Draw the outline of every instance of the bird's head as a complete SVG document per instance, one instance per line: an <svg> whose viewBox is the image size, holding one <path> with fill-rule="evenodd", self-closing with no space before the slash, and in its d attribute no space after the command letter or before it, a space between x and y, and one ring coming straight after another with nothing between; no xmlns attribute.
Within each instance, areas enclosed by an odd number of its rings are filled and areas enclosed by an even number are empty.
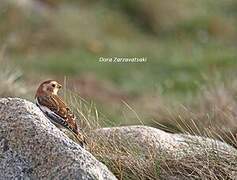
<svg viewBox="0 0 237 180"><path fill-rule="evenodd" d="M57 95L57 94L59 90L59 89L63 86L56 81L54 80L49 80L47 81L46 81L42 83L41 84L38 89L36 95L36 96L41 95Z"/></svg>

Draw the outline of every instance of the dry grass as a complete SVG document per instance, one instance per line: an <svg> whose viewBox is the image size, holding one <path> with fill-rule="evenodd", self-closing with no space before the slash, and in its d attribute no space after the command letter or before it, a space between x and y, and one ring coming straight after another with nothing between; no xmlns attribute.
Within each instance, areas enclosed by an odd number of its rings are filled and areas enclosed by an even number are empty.
<svg viewBox="0 0 237 180"><path fill-rule="evenodd" d="M164 153L156 152L152 146L148 148L149 152L144 153L138 145L130 142L128 139L121 139L115 135L115 137L98 135L95 130L102 127L112 125L109 121L98 112L96 107L93 103L89 103L82 99L77 95L70 93L67 96L67 100L75 109L81 121L80 122L82 127L88 136L89 142L88 150L111 170L115 174L118 179L168 179L175 177L182 179L232 179L236 176L237 168L237 155L229 154L227 152L217 151L215 145L210 150L210 146L206 146L201 143L192 141L188 142L190 147L194 147L193 150L195 153L195 147L200 146L204 149L204 154L202 153L201 155L197 153L193 156L185 156L181 158L174 158ZM196 124L195 120L197 120L197 115L191 111L188 113L189 109L185 108L185 110L176 122L177 129L189 134L200 135L208 137L213 137L213 134L220 139L225 139L221 131L218 131L210 125L207 127L203 127L199 124ZM236 141L232 141L232 144L237 145ZM211 109L205 108L206 112ZM228 126L228 122L224 124ZM222 105L219 102L218 105Z"/></svg>
<svg viewBox="0 0 237 180"><path fill-rule="evenodd" d="M216 80L208 85L201 87L197 94L193 94L192 96L182 96L182 100L176 98L171 96L168 97L164 95L148 93L132 102L132 106L146 125L149 125L160 128L166 131L174 133L179 132L215 138L228 143L236 147L237 123L237 81L230 78L223 80ZM131 119L135 119L137 115L135 117L134 113L126 112L125 116L131 121ZM230 75L234 78L234 73ZM134 123L139 121L133 121Z"/></svg>
<svg viewBox="0 0 237 180"><path fill-rule="evenodd" d="M152 125L157 127L162 128L167 131L189 133L187 134L197 135L215 138L226 142L236 147L237 141L236 142L237 128L237 102L236 104L237 83L236 81L232 81L224 84L220 83L206 87L202 88L198 96L192 97L190 101L186 103L182 104L174 103L175 104L168 103L163 98L159 96L155 98L146 100L142 99L142 103L138 100L138 104L143 104L144 112L148 113L142 116L151 117L149 118L154 120L151 123Z"/></svg>

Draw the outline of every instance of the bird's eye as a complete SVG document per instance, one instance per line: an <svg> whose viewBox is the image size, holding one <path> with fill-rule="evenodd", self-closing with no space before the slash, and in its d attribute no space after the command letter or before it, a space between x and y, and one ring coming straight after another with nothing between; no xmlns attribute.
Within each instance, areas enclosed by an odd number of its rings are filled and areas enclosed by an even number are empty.
<svg viewBox="0 0 237 180"><path fill-rule="evenodd" d="M52 84L52 87L56 87L56 85L54 84Z"/></svg>

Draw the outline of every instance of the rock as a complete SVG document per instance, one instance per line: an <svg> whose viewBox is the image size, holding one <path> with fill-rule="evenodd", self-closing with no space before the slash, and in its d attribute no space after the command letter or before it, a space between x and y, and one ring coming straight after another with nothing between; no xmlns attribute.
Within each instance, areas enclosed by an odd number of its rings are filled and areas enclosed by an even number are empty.
<svg viewBox="0 0 237 180"><path fill-rule="evenodd" d="M170 134L158 129L144 126L128 126L126 127L103 128L95 131L91 136L99 142L101 141L106 147L117 147L112 149L107 149L102 159L110 159L111 163L119 162L124 165L122 169L127 169L123 172L124 176L129 176L130 172L137 172L133 174L138 176L134 179L142 177L144 179L148 178L153 179L159 178L160 179L233 179L237 178L237 150L233 147L223 142L204 137L179 134ZM127 154L124 157L123 154Z"/></svg>
<svg viewBox="0 0 237 180"><path fill-rule="evenodd" d="M112 180L116 179L114 175L105 166L89 153L71 140L51 123L33 103L17 98L2 98L0 101L0 151L1 155L0 162L0 179L105 179Z"/></svg>
<svg viewBox="0 0 237 180"><path fill-rule="evenodd" d="M103 128L96 130L97 135L107 136L106 140L108 139L114 141L120 141L125 138L130 143L138 145L142 149L144 153L147 152L150 147L152 147L158 152L165 152L170 155L182 155L184 156L188 154L186 152L191 153L196 153L201 151L210 149L211 151L214 148L219 151L224 151L230 153L237 153L237 150L233 147L225 143L215 140L198 136L194 136L182 134L171 134L155 128L144 126L123 126L125 127ZM193 151L195 149L198 151ZM183 150L185 150L184 154Z"/></svg>

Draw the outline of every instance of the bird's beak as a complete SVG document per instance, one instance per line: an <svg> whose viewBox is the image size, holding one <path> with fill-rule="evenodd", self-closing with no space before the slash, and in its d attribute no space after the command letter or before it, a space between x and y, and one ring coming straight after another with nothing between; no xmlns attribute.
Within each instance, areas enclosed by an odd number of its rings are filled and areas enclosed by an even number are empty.
<svg viewBox="0 0 237 180"><path fill-rule="evenodd" d="M63 86L61 84L57 84L58 89L59 89Z"/></svg>

